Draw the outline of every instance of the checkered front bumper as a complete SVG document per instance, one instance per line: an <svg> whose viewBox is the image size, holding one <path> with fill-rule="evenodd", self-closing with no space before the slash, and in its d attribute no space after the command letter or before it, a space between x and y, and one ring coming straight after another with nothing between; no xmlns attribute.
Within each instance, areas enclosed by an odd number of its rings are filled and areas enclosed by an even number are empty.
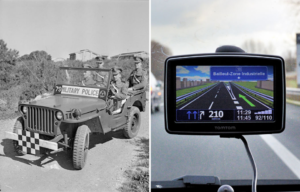
<svg viewBox="0 0 300 192"><path fill-rule="evenodd" d="M11 139L18 141L18 145L22 147L21 148L23 152L37 155L40 154L40 147L41 147L53 150L58 150L58 144L55 142L48 141L40 139L38 133L31 132L22 130L18 130L18 133L6 132L5 131L6 137L6 138Z"/></svg>

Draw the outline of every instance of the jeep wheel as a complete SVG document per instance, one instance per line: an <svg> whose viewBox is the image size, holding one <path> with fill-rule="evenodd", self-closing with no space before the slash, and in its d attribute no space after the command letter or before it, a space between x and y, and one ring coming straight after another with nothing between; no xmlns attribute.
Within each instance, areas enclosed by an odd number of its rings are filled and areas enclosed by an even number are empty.
<svg viewBox="0 0 300 192"><path fill-rule="evenodd" d="M84 125L82 125L78 127L74 141L73 150L73 164L74 168L79 170L83 168L85 164L87 158L89 147L89 131L90 133L88 126Z"/></svg>
<svg viewBox="0 0 300 192"><path fill-rule="evenodd" d="M16 133L17 135L18 130L23 130L24 122L23 118L22 117L18 117L14 125L13 129L13 133ZM15 151L18 156L21 156L25 154L22 150L21 146L18 145L18 141L14 140L12 140L14 148Z"/></svg>
<svg viewBox="0 0 300 192"><path fill-rule="evenodd" d="M140 115L140 111L137 107L133 106L132 105L130 112L128 121L124 130L124 136L127 138L132 138L136 136L138 134L140 126L141 119Z"/></svg>

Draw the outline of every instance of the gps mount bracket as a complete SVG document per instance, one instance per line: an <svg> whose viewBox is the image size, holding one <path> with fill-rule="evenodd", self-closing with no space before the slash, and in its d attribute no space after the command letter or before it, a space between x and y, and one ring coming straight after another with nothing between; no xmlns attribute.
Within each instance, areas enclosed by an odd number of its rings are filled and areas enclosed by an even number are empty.
<svg viewBox="0 0 300 192"><path fill-rule="evenodd" d="M223 45L225 46L221 46L217 48L215 52L217 53L224 52L239 52L244 53L246 52L242 49L238 47L230 45Z"/></svg>

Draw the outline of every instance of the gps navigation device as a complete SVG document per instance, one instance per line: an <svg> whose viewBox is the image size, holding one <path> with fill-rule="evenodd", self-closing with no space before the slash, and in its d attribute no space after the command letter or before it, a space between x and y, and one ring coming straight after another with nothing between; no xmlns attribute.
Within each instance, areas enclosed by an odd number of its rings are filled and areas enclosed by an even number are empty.
<svg viewBox="0 0 300 192"><path fill-rule="evenodd" d="M260 134L279 133L283 131L285 127L285 73L284 60L278 56L268 55L248 54L244 52L216 52L218 53L174 56L167 58L165 62L165 92L164 96L165 108L165 125L167 133L176 134L220 135L237 134Z"/></svg>

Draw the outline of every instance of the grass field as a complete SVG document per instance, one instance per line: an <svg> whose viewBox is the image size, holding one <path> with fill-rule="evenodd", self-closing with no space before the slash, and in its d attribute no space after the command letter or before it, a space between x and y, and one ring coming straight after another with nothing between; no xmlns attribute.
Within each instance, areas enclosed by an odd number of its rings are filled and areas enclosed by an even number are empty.
<svg viewBox="0 0 300 192"><path fill-rule="evenodd" d="M125 171L125 174L126 180L118 190L118 191L125 192L149 192L149 138L141 138L133 140L135 141L132 142L139 147L138 152L139 152L138 157L138 161L129 169Z"/></svg>
<svg viewBox="0 0 300 192"><path fill-rule="evenodd" d="M273 102L270 101L254 94L243 89L247 94L253 97L267 105L273 108L274 108L274 106Z"/></svg>
<svg viewBox="0 0 300 192"><path fill-rule="evenodd" d="M273 91L262 89L254 87L257 85L257 82L233 82L235 83L242 86L250 89L254 91L256 91L262 93L266 95L272 96L273 98Z"/></svg>
<svg viewBox="0 0 300 192"><path fill-rule="evenodd" d="M286 79L286 87L295 88L297 88L297 80L295 79Z"/></svg>
<svg viewBox="0 0 300 192"><path fill-rule="evenodd" d="M176 91L176 97L189 93L200 89L208 86L213 84L215 83L207 83L207 84L194 87L183 89Z"/></svg>
<svg viewBox="0 0 300 192"><path fill-rule="evenodd" d="M242 86L258 92L271 96L273 96L273 91L266 90L254 87L257 85L257 82L235 82L235 83L240 85ZM257 99L267 105L273 108L274 106L273 107L273 102L272 102L257 95L247 91L248 90L242 89L244 91L251 96Z"/></svg>

